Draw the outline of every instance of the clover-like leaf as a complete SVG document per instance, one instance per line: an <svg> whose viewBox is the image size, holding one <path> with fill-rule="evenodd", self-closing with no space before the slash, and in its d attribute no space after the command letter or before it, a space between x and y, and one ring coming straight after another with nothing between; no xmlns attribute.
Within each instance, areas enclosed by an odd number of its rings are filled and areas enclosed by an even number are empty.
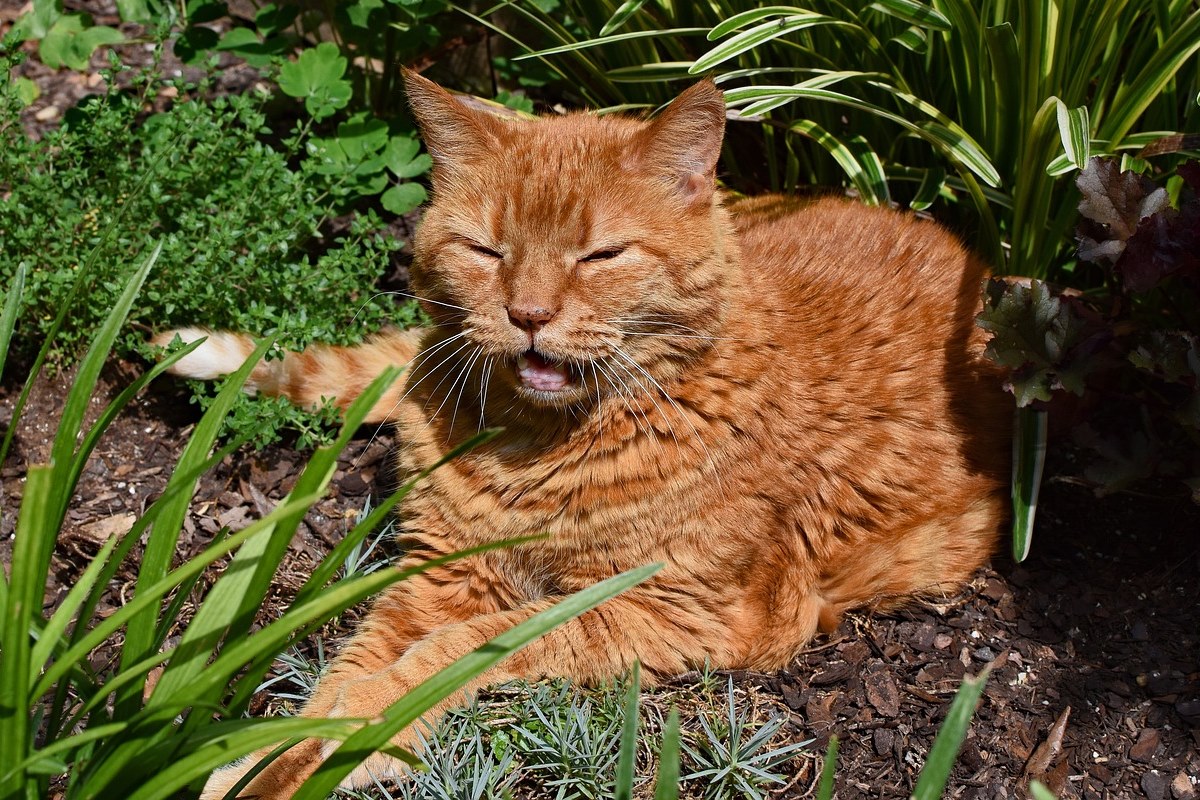
<svg viewBox="0 0 1200 800"><path fill-rule="evenodd" d="M388 169L397 177L403 179L412 178L427 172L432 167L432 158L426 153L420 153L420 143L416 138L403 136L395 136L389 140L384 155Z"/></svg>
<svg viewBox="0 0 1200 800"><path fill-rule="evenodd" d="M387 211L398 215L406 213L416 208L426 200L426 190L421 184L408 182L393 186L381 195L380 202Z"/></svg>
<svg viewBox="0 0 1200 800"><path fill-rule="evenodd" d="M80 71L86 69L95 50L103 45L124 42L124 36L112 27L90 25L90 18L78 14L62 16L58 18L42 40L39 47L39 54L44 64L55 69L65 66L73 70Z"/></svg>
<svg viewBox="0 0 1200 800"><path fill-rule="evenodd" d="M1098 365L1093 356L1101 341L1100 336L1088 336L1084 321L1064 299L1054 295L1045 283L1034 280L1027 284L991 278L986 287L984 308L977 318L977 325L994 334L984 352L992 361L1010 370L1005 388L1013 393L1020 408L1037 400L1048 401L1055 389L1064 389L1078 395L1084 392L1084 378Z"/></svg>
<svg viewBox="0 0 1200 800"><path fill-rule="evenodd" d="M343 78L348 62L336 45L330 42L323 42L316 47L303 51L296 61L287 63L281 68L279 82L280 89L289 96L304 99L306 109L317 120L325 118L347 105L351 97L352 89L350 82Z"/></svg>

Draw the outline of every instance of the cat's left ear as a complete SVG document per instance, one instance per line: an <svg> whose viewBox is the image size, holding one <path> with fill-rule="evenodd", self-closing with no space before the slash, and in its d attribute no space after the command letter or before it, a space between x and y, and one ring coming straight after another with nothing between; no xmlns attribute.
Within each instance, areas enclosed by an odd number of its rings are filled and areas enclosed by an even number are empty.
<svg viewBox="0 0 1200 800"><path fill-rule="evenodd" d="M433 181L435 186L444 181L462 178L469 170L471 159L495 149L498 135L498 120L489 114L469 107L448 91L412 70L405 69L403 75L407 97L427 149L434 160Z"/></svg>
<svg viewBox="0 0 1200 800"><path fill-rule="evenodd" d="M642 166L661 173L674 180L677 192L690 203L710 202L714 193L715 173L724 134L726 108L723 94L711 80L705 80L692 86L671 102L661 114L651 121L642 134L643 144L641 151Z"/></svg>

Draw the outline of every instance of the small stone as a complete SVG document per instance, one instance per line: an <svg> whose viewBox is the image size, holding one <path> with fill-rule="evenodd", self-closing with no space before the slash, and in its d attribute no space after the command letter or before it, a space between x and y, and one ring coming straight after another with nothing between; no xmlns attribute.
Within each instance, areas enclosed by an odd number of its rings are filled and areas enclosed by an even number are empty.
<svg viewBox="0 0 1200 800"><path fill-rule="evenodd" d="M993 650L986 645L975 650L972 655L975 660L986 663L994 661L996 656Z"/></svg>
<svg viewBox="0 0 1200 800"><path fill-rule="evenodd" d="M1148 800L1165 800L1168 786L1168 781L1166 776L1162 774L1157 770L1151 770L1142 775L1140 783L1141 788Z"/></svg>
<svg viewBox="0 0 1200 800"><path fill-rule="evenodd" d="M934 637L933 642L934 647L939 650L944 650L950 647L953 642L953 637L945 633L941 634L938 634Z"/></svg>
<svg viewBox="0 0 1200 800"><path fill-rule="evenodd" d="M1184 772L1179 772L1172 781L1171 786L1172 796L1177 800L1195 800L1197 795L1196 788L1192 783L1188 775Z"/></svg>
<svg viewBox="0 0 1200 800"><path fill-rule="evenodd" d="M1130 749L1129 756L1132 760L1144 763L1151 763L1160 743L1160 736L1157 730L1151 729L1143 729L1140 733L1136 742Z"/></svg>
<svg viewBox="0 0 1200 800"><path fill-rule="evenodd" d="M61 112L57 106L49 105L35 112L35 119L40 122L47 122L52 121L58 118Z"/></svg>

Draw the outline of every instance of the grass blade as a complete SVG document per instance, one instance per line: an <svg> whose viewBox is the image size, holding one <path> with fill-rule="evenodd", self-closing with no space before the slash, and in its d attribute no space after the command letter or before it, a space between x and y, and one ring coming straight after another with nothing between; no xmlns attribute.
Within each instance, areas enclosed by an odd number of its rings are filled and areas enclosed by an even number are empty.
<svg viewBox="0 0 1200 800"><path fill-rule="evenodd" d="M645 4L646 0L626 0L613 14L601 29L598 34L603 37L609 35L619 28Z"/></svg>
<svg viewBox="0 0 1200 800"><path fill-rule="evenodd" d="M381 714L383 720L366 726L344 741L341 745L296 794L294 800L322 800L362 761L435 704L458 691L466 684L509 655L549 631L650 577L661 569L662 564L652 564L622 573L574 594L495 637L491 641L465 656L416 687Z"/></svg>
<svg viewBox="0 0 1200 800"><path fill-rule="evenodd" d="M1058 128L1066 156L1076 169L1084 169L1090 156L1090 128L1088 107L1084 106L1069 110L1064 102L1055 97Z"/></svg>
<svg viewBox="0 0 1200 800"><path fill-rule="evenodd" d="M944 32L949 32L952 28L950 22L947 18L935 9L917 0L877 0L869 7L922 28Z"/></svg>
<svg viewBox="0 0 1200 800"><path fill-rule="evenodd" d="M985 685L990 671L989 665L977 677L965 676L962 684L935 739L912 795L913 800L937 800L941 798L962 742L965 737L977 703Z"/></svg>
<svg viewBox="0 0 1200 800"><path fill-rule="evenodd" d="M771 20L744 31L724 41L698 58L688 71L692 74L700 74L747 51L760 47L765 43L785 35L817 26L832 25L851 27L846 23L826 15L812 12L806 12L786 17L781 20Z"/></svg>
<svg viewBox="0 0 1200 800"><path fill-rule="evenodd" d="M23 296L27 267L26 262L22 262L18 265L7 293L3 309L0 313L0 375L2 375L7 356L10 350L10 343Z"/></svg>
<svg viewBox="0 0 1200 800"><path fill-rule="evenodd" d="M1019 563L1026 558L1030 549L1041 481L1045 463L1047 440L1048 412L1027 407L1017 409L1013 445L1013 468L1011 494L1013 523L1012 556Z"/></svg>
<svg viewBox="0 0 1200 800"><path fill-rule="evenodd" d="M673 708L670 713L665 726L657 771L654 800L677 800L679 791L680 773L680 720L678 710Z"/></svg>
<svg viewBox="0 0 1200 800"><path fill-rule="evenodd" d="M52 547L58 530L54 508L57 493L55 468L49 465L36 465L29 468L17 523L11 563L7 615L0 624L0 708L6 711L0 715L0 764L20 764L24 762L32 746L28 685L30 681L30 625L36 611L40 611L46 572L41 570L42 551ZM24 769L0 778L0 797L17 797L25 794Z"/></svg>
<svg viewBox="0 0 1200 800"><path fill-rule="evenodd" d="M625 699L620 749L615 778L615 800L632 800L634 787L634 771L636 756L638 721L638 704L640 693L640 662L635 660L632 669Z"/></svg>
<svg viewBox="0 0 1200 800"><path fill-rule="evenodd" d="M839 741L837 735L832 735L830 739L824 759L816 797L816 800L831 800L834 791L838 749L839 751Z"/></svg>

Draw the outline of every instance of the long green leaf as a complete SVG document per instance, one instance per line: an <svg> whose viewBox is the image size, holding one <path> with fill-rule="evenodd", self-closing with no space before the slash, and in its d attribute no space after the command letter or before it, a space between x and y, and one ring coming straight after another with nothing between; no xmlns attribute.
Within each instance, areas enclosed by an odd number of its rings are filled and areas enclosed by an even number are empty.
<svg viewBox="0 0 1200 800"><path fill-rule="evenodd" d="M53 544L57 534L55 468L49 465L36 465L28 469L20 511L18 515L12 554L7 614L0 622L0 710L0 764L10 765L23 763L29 754L32 740L28 686L31 676L29 662L31 647L29 632L32 618L40 609L46 572L41 570L41 553ZM24 794L24 771L20 770L0 779L0 797L16 797Z"/></svg>
<svg viewBox="0 0 1200 800"><path fill-rule="evenodd" d="M950 21L943 15L935 9L917 0L877 0L869 7L923 28L946 32L952 29Z"/></svg>
<svg viewBox="0 0 1200 800"><path fill-rule="evenodd" d="M688 71L693 74L701 74L724 62L782 36L817 26L837 26L852 27L846 23L823 14L808 12L766 22L741 32L717 45L698 58Z"/></svg>
<svg viewBox="0 0 1200 800"><path fill-rule="evenodd" d="M913 800L939 800L942 796L962 742L966 735L978 701L990 672L990 665L976 677L965 676L932 746L912 795Z"/></svg>
<svg viewBox="0 0 1200 800"><path fill-rule="evenodd" d="M816 796L816 800L831 800L834 791L839 743L838 736L832 735L829 741L827 750L823 760L823 764Z"/></svg>
<svg viewBox="0 0 1200 800"><path fill-rule="evenodd" d="M754 22L773 17L784 17L800 14L809 13L804 9L792 6L766 6L757 8L751 8L733 15L714 26L708 33L706 38L711 41L719 39Z"/></svg>
<svg viewBox="0 0 1200 800"><path fill-rule="evenodd" d="M679 791L680 771L680 719L678 710L673 707L666 722L659 759L654 796L655 800L677 800Z"/></svg>
<svg viewBox="0 0 1200 800"><path fill-rule="evenodd" d="M177 463L176 469L168 483L168 488L174 488L180 474L191 474L191 468L205 460L224 424L224 420L253 369L273 344L273 337L268 337L261 341L239 369L225 379L224 385L195 428ZM142 557L135 593L144 592L147 586L160 582L167 573L173 558L179 535L199 477L188 480L186 490L174 493L172 500L164 504L153 526ZM131 621L122 653L121 666L132 664L150 655L158 638L159 621L156 607L146 607L142 614ZM131 690L116 700L117 717L134 714L140 706L140 694Z"/></svg>
<svg viewBox="0 0 1200 800"><path fill-rule="evenodd" d="M615 778L615 800L632 800L634 788L634 770L636 757L638 722L638 703L640 695L640 662L635 660L630 676L623 708L623 721L619 754Z"/></svg>
<svg viewBox="0 0 1200 800"><path fill-rule="evenodd" d="M547 56L563 53L570 53L598 46L633 40L651 38L662 38L680 36L695 36L707 33L707 29L701 28L679 28L675 29L638 31L599 37L523 54L514 58L515 61L536 58L543 58Z"/></svg>
<svg viewBox="0 0 1200 800"><path fill-rule="evenodd" d="M1027 407L1017 409L1013 443L1012 505L1013 511L1013 525L1012 554L1015 561L1021 562L1027 557L1030 548L1046 454L1048 412Z"/></svg>
<svg viewBox="0 0 1200 800"><path fill-rule="evenodd" d="M462 687L511 654L558 626L647 579L661 569L662 564L652 564L622 573L574 594L495 637L488 643L463 657L411 690L407 695L383 712L381 721L367 725L347 739L297 792L293 800L322 800L362 761L435 704L459 691ZM136 796L129 800L142 800Z"/></svg>
<svg viewBox="0 0 1200 800"><path fill-rule="evenodd" d="M27 271L27 264L23 261L18 264L7 292L3 308L0 312L0 375L2 375L6 359L9 352L12 335L23 297L24 287Z"/></svg>
<svg viewBox="0 0 1200 800"><path fill-rule="evenodd" d="M1083 169L1090 157L1090 130L1089 113L1086 105L1070 110L1059 98L1055 97L1057 121L1060 136L1066 156L1076 169Z"/></svg>
<svg viewBox="0 0 1200 800"><path fill-rule="evenodd" d="M606 36L611 34L619 28L645 4L646 0L626 0L612 15L599 32L600 36Z"/></svg>

